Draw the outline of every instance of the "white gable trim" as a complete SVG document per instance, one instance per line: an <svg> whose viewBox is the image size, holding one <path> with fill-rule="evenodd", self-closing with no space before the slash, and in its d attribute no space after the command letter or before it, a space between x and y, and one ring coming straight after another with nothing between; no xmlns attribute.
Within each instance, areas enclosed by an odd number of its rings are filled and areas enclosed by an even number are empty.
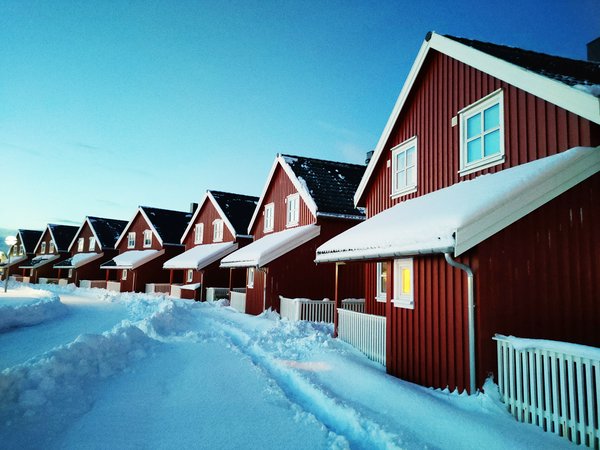
<svg viewBox="0 0 600 450"><path fill-rule="evenodd" d="M208 193L209 191L207 190L195 211L186 228L180 240L180 243L183 244L185 239L192 228L193 227L196 220L202 207L206 201L208 197Z"/></svg>
<svg viewBox="0 0 600 450"><path fill-rule="evenodd" d="M436 33L431 33L431 39L424 41L415 60L385 127L376 146L374 154L369 164L354 196L355 205L357 205L364 193L367 184L371 177L411 90L430 49L434 49L476 69L495 77L531 94L576 114L595 123L600 124L600 99L586 92L574 88L568 85L527 70L523 68L443 36Z"/></svg>
<svg viewBox="0 0 600 450"><path fill-rule="evenodd" d="M278 165L282 165L281 166L296 189L316 219L317 215L317 206L309 192L306 190L304 185L300 182L290 166L289 166L282 155L277 155L274 161L253 215L248 227L248 235L251 235L251 231L255 221L260 211L262 211L262 207L265 196L270 185L277 166Z"/></svg>
<svg viewBox="0 0 600 450"><path fill-rule="evenodd" d="M68 251L71 252L71 249L76 241L77 241L79 234L82 230L87 220L87 215L86 218L79 228L75 234L73 239L71 243L68 248ZM95 233L94 234L95 236Z"/></svg>
<svg viewBox="0 0 600 450"><path fill-rule="evenodd" d="M229 219L224 212L214 197L211 191L207 190L204 196L199 204L190 221L180 240L180 243L183 244L185 239L190 231L193 227L202 207L208 198L210 200L225 224L230 231L234 238L238 237L234 228Z"/></svg>
<svg viewBox="0 0 600 450"><path fill-rule="evenodd" d="M234 228L226 215L219 205L218 203L212 194L211 191L207 191L208 198L210 199L221 218L230 231L234 237L237 237L236 232Z"/></svg>
<svg viewBox="0 0 600 450"><path fill-rule="evenodd" d="M45 234L46 230L49 230L49 224L45 227L47 228L43 230L34 249L33 253L37 254L38 248L40 245L40 244L42 241Z"/></svg>
<svg viewBox="0 0 600 450"><path fill-rule="evenodd" d="M162 247L163 242L160 236L146 214L142 206L139 206L136 212L123 231L119 238L115 244L115 250L125 236L127 236L130 227L138 214L141 214L144 219L149 226L154 235Z"/></svg>

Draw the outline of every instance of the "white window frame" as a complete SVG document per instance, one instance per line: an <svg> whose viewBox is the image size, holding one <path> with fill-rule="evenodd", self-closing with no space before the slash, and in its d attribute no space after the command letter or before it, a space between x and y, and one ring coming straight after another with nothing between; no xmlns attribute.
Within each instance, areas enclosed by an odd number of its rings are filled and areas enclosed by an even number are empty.
<svg viewBox="0 0 600 450"><path fill-rule="evenodd" d="M298 193L287 196L286 201L286 227L296 226L299 224L300 204L300 197Z"/></svg>
<svg viewBox="0 0 600 450"><path fill-rule="evenodd" d="M121 278L121 280L127 280L128 273L128 269L122 269Z"/></svg>
<svg viewBox="0 0 600 450"><path fill-rule="evenodd" d="M504 97L502 89L498 89L485 97L459 111L460 135L460 162L459 175L462 176L504 163L505 159L504 133L505 129L504 106ZM495 154L483 157L470 163L467 162L467 153L468 149L467 142L467 120L479 114L483 114L485 110L495 105L499 104L499 127L489 130L478 135L482 140L485 135L500 129L499 152Z"/></svg>
<svg viewBox="0 0 600 450"><path fill-rule="evenodd" d="M92 237L89 237L88 251L95 251L96 247L96 241L94 236L90 236Z"/></svg>
<svg viewBox="0 0 600 450"><path fill-rule="evenodd" d="M391 149L392 157L391 172L391 197L395 198L400 196L409 194L417 191L418 167L418 154L417 137L415 136ZM415 153L414 166L407 167L405 162L405 167L401 169L405 172L405 180L407 180L406 174L410 168L414 168L415 175L413 184L407 184L403 186L397 186L397 179L396 175L399 170L397 166L397 156L402 153L405 153L414 146Z"/></svg>
<svg viewBox="0 0 600 450"><path fill-rule="evenodd" d="M264 208L264 232L270 232L274 230L274 214L275 210L273 201L270 203L265 205Z"/></svg>
<svg viewBox="0 0 600 450"><path fill-rule="evenodd" d="M381 288L381 281L383 269L386 268L386 278L387 276L387 262L377 262L376 271L376 295L375 299L379 302L387 302L387 294L385 291L381 291L380 286ZM387 287L387 281L386 284Z"/></svg>
<svg viewBox="0 0 600 450"><path fill-rule="evenodd" d="M129 231L127 239L128 237L127 247L128 249L135 248L136 233L134 232L130 232Z"/></svg>
<svg viewBox="0 0 600 450"><path fill-rule="evenodd" d="M221 219L215 219L213 222L213 242L222 242L223 240L223 220Z"/></svg>
<svg viewBox="0 0 600 450"><path fill-rule="evenodd" d="M46 252L46 242L42 242L41 244L41 248L40 250L41 254L45 254Z"/></svg>
<svg viewBox="0 0 600 450"><path fill-rule="evenodd" d="M249 288L253 288L254 286L254 280L255 272L255 268L251 267L252 268L248 268L247 281L247 287Z"/></svg>
<svg viewBox="0 0 600 450"><path fill-rule="evenodd" d="M144 230L143 237L144 238L143 243L143 248L150 248L152 245L152 231L148 229L146 230Z"/></svg>
<svg viewBox="0 0 600 450"><path fill-rule="evenodd" d="M52 241L50 241L49 244L49 248L48 252L49 254L53 254L55 250L54 242Z"/></svg>
<svg viewBox="0 0 600 450"><path fill-rule="evenodd" d="M191 283L193 280L194 270L192 269L188 269L187 271L186 282Z"/></svg>
<svg viewBox="0 0 600 450"><path fill-rule="evenodd" d="M201 244L203 243L204 223L199 223L195 225L194 232L194 244Z"/></svg>
<svg viewBox="0 0 600 450"><path fill-rule="evenodd" d="M393 273L394 275L393 286L394 296L393 300L394 306L410 309L414 309L414 269L413 258L407 258L403 259L398 259L394 260L394 269ZM410 270L410 292L406 294L402 293L402 271L406 269Z"/></svg>
<svg viewBox="0 0 600 450"><path fill-rule="evenodd" d="M83 252L84 250L85 240L83 237L79 237L81 238L78 238L77 248L77 252Z"/></svg>
<svg viewBox="0 0 600 450"><path fill-rule="evenodd" d="M73 269L71 268L72 269L68 269L68 278L72 278L73 276Z"/></svg>

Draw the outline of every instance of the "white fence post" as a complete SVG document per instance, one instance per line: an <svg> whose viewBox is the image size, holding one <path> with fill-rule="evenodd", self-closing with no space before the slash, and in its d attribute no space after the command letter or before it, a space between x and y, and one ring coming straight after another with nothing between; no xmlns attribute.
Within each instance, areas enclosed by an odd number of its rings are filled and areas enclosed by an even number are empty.
<svg viewBox="0 0 600 450"><path fill-rule="evenodd" d="M386 361L386 343L385 339L386 333L386 318L382 316L378 316L361 313L342 308L338 308L339 319L338 326L338 337L344 341L355 347L366 355L370 359L385 365Z"/></svg>

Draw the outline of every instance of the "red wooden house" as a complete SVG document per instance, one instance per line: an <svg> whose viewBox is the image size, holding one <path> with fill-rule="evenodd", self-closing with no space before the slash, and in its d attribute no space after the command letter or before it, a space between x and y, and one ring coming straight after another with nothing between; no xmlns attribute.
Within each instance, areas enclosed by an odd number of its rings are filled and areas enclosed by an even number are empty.
<svg viewBox="0 0 600 450"><path fill-rule="evenodd" d="M110 260L118 254L115 244L127 224L127 221L88 216L80 227L69 247L70 257L54 265L54 269L59 269L59 277L66 274L68 283L74 283L81 287L106 287L105 274L100 268L101 264Z"/></svg>
<svg viewBox="0 0 600 450"><path fill-rule="evenodd" d="M31 283L48 282L55 283L64 282L66 285L66 279L59 281L59 269L54 269L53 264L58 260L68 256L68 248L79 227L66 225L48 224L45 230L40 237L35 247L35 257L19 266L29 278Z"/></svg>
<svg viewBox="0 0 600 450"><path fill-rule="evenodd" d="M16 236L17 241L10 254L10 265L8 260L1 264L0 265L0 269L4 269L3 278L5 277L8 271L9 276L13 276L19 281L29 282L29 278L26 272L27 269L19 269L20 266L29 262L35 255L35 248L43 232L39 230L33 230L19 229Z"/></svg>
<svg viewBox="0 0 600 450"><path fill-rule="evenodd" d="M246 294L245 313L258 314L269 308L279 311L280 307L279 297L323 299L334 295L333 267L314 265L314 252L319 245L364 219L363 212L355 208L352 201L352 196L364 171L363 166L296 156L281 155L276 157L248 228L248 234L254 236L254 242L221 259L221 268L242 268L246 273ZM341 294L346 297L361 297L363 276L358 272L348 279Z"/></svg>
<svg viewBox="0 0 600 450"><path fill-rule="evenodd" d="M493 335L498 334L557 340L599 346L600 240L597 231L600 226L600 104L597 91L590 85L600 84L600 65L542 54L505 46L428 33L355 195L355 205L366 207L368 220L322 246L317 252L318 262L365 261L367 315L385 317L387 371L391 374L428 386L476 390L489 374L496 374L497 355Z"/></svg>
<svg viewBox="0 0 600 450"><path fill-rule="evenodd" d="M171 271L170 280L175 279L178 271L183 284L171 286L171 296L200 300L206 299L206 288L243 288L245 281L242 271L237 271L237 278L231 278L233 271L221 269L219 265L221 259L251 241L251 236L247 235L248 224L256 207L258 197L208 190L200 203L181 238L181 243L185 245L185 252L166 261L162 267Z"/></svg>
<svg viewBox="0 0 600 450"><path fill-rule="evenodd" d="M184 247L180 242L180 238L188 224L192 213L140 206L130 222L126 225L115 246L119 254L100 266L106 271L107 289L123 292L168 292L169 286L169 275L162 267L165 261L177 255L183 251Z"/></svg>

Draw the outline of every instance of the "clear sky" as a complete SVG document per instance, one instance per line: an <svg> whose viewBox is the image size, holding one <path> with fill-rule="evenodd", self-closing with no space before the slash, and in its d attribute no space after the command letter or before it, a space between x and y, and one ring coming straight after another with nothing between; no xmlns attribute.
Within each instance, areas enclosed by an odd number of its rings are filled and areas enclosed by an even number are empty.
<svg viewBox="0 0 600 450"><path fill-rule="evenodd" d="M48 222L81 224L86 214L130 220L138 204L187 211L190 203L199 201L207 188L260 195L276 152L361 163L367 150L373 149L427 31L500 43L585 60L585 44L600 35L600 0L438 1L199 1L168 0L164 1L53 1L1 0L0 5L0 166L3 191L0 206L0 228L44 228Z"/></svg>

